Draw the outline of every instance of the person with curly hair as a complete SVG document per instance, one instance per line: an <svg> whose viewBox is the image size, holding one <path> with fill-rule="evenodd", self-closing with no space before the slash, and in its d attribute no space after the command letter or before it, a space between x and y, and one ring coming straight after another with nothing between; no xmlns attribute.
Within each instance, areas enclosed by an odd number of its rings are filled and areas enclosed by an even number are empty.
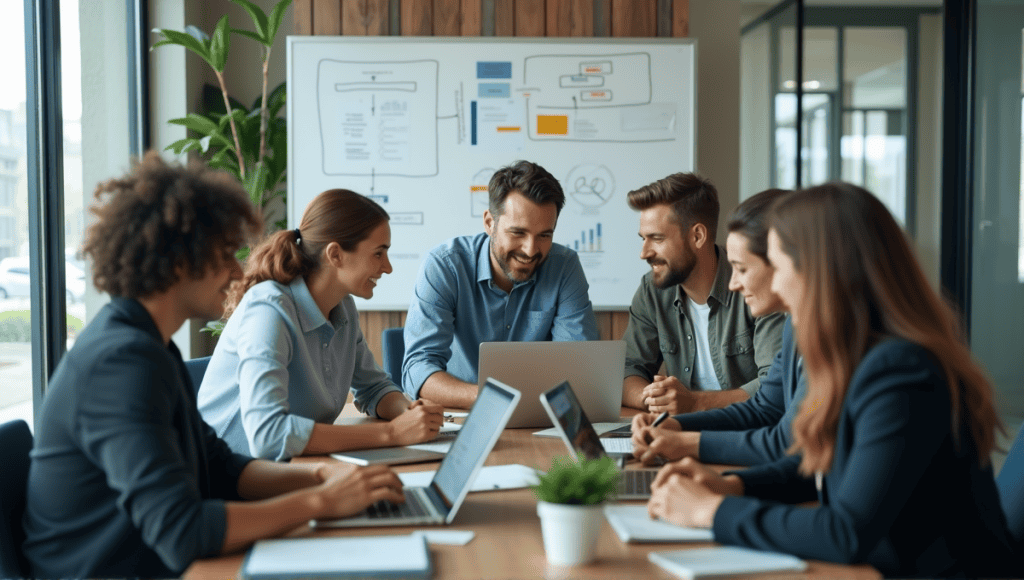
<svg viewBox="0 0 1024 580"><path fill-rule="evenodd" d="M233 450L266 459L285 460L297 455L316 455L339 451L416 444L436 437L443 422L443 407L424 400L411 401L375 362L361 331L353 296L370 299L381 276L392 271L388 255L391 239L388 213L371 199L348 190L334 189L322 192L308 204L298 228L276 232L253 250L241 283L233 288L228 304L229 318L206 371L198 396L201 413ZM349 426L332 424L346 403L350 389L358 410L387 421Z"/></svg>
<svg viewBox="0 0 1024 580"><path fill-rule="evenodd" d="M378 500L403 501L400 479L384 466L357 468L338 463L284 465L235 454L200 417L188 372L170 336L189 318L220 318L229 286L242 275L234 252L263 225L242 187L231 176L196 162L187 167L167 163L151 151L125 176L99 185L96 196L107 201L92 208L97 220L88 230L83 252L92 257L94 286L112 295L60 362L50 380L35 429L24 520L26 540L21 547L35 577L177 577L196 559L242 550L258 539L279 535L311 520L353 515Z"/></svg>

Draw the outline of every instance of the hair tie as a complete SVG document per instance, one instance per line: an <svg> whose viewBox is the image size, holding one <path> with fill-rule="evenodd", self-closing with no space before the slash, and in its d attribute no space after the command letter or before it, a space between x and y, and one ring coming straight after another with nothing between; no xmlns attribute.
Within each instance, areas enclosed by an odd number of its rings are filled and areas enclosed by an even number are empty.
<svg viewBox="0 0 1024 580"><path fill-rule="evenodd" d="M293 231L295 234L296 239L295 240L296 245L301 245L301 239L302 241L301 233L299 228L295 228Z"/></svg>

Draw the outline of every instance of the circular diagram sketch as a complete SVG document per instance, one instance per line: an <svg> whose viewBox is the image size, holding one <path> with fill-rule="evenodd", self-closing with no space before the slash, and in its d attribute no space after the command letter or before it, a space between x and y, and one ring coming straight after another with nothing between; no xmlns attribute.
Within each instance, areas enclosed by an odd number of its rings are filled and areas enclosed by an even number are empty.
<svg viewBox="0 0 1024 580"><path fill-rule="evenodd" d="M584 164L574 167L569 173L565 182L565 188L568 194L577 202L586 207L598 207L604 205L612 197L615 187L614 177L608 167L598 164Z"/></svg>

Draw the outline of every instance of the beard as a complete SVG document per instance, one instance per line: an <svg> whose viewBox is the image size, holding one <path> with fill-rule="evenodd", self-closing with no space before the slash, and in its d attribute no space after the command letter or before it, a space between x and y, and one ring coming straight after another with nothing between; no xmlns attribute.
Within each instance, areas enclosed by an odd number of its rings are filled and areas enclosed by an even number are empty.
<svg viewBox="0 0 1024 580"><path fill-rule="evenodd" d="M652 277L654 284L658 289L664 289L684 283L691 275L696 265L696 254L687 252L684 263L679 267L671 267L666 260L653 258L647 260L648 264L652 266L659 265L665 266L665 270L659 278L656 273Z"/></svg>
<svg viewBox="0 0 1024 580"><path fill-rule="evenodd" d="M543 260L543 256L539 253L530 258L524 254L517 252L510 252L503 256L498 256L492 244L491 252L494 259L504 274L511 280L516 283L528 280L532 277ZM533 266L529 271L525 273L520 270L513 269L513 264L521 268ZM530 264L524 264L515 258L531 260Z"/></svg>

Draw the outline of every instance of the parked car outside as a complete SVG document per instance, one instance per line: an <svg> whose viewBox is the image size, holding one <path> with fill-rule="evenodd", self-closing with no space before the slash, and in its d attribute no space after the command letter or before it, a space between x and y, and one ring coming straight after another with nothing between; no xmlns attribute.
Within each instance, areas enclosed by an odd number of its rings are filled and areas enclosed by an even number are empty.
<svg viewBox="0 0 1024 580"><path fill-rule="evenodd" d="M8 257L0 261L0 299L19 297L28 297L30 293L30 263L28 257ZM73 303L83 301L85 292L85 276L84 271L73 263L65 261L66 277L67 301Z"/></svg>

